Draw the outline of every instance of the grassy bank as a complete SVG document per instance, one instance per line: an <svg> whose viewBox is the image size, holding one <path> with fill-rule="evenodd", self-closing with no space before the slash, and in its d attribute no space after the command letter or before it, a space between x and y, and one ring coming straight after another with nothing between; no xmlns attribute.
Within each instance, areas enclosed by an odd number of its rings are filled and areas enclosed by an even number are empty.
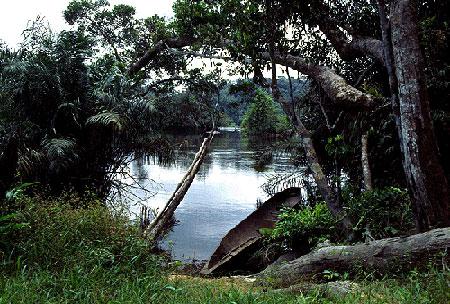
<svg viewBox="0 0 450 304"><path fill-rule="evenodd" d="M375 281L362 277L357 291L344 297L329 297L316 291L305 294L293 294L274 292L241 280L229 278L213 279L195 278L174 274L177 270L177 263L172 263L167 259L156 254L148 243L140 238L137 228L129 222L126 216L120 212L112 212L100 203L91 198L81 199L69 196L51 200L36 198L22 198L14 203L15 215L7 221L1 222L2 244L1 251L2 263L0 277L0 303L278 303L446 303L450 297L449 290L449 272L442 270L423 273L412 272L400 278L391 278Z"/></svg>
<svg viewBox="0 0 450 304"><path fill-rule="evenodd" d="M2 275L0 279L0 303L228 303L379 303L448 303L449 297L449 275L442 273L411 274L402 280L387 279L376 282L361 282L361 289L344 297L327 297L321 293L312 291L308 294L297 294L277 293L252 286L248 283L242 281L229 279L207 279L182 277L173 279L156 271L129 273L124 273L114 268L83 269L82 267L74 267L58 273L47 271L25 271L12 275Z"/></svg>

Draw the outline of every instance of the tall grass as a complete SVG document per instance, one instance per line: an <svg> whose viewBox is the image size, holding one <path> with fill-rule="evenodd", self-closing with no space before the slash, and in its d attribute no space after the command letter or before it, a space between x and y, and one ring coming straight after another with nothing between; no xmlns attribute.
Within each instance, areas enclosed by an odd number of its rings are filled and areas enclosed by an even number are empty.
<svg viewBox="0 0 450 304"><path fill-rule="evenodd" d="M166 275L154 271L135 273L125 273L114 268L108 269L97 267L91 270L81 267L74 266L58 273L54 273L47 270L23 271L13 275L6 275L0 276L0 303L228 303L272 303L276 304L293 303L375 303L446 304L450 298L449 274L441 273L411 274L403 281L389 279L376 282L362 282L359 290L346 296L328 296L314 291L304 294L294 294L266 291L260 288L253 287L248 283L227 279L176 278L172 279Z"/></svg>

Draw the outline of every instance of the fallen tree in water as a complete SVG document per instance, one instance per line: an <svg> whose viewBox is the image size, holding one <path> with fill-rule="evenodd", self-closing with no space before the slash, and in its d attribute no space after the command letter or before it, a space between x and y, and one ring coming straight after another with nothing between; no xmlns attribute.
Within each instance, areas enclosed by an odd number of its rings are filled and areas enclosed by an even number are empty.
<svg viewBox="0 0 450 304"><path fill-rule="evenodd" d="M191 185L207 153L210 144L216 132L210 131L208 137L204 138L203 142L199 150L196 154L192 163L187 172L164 207L150 224L144 231L144 235L153 240L160 239L171 225L175 211L180 204Z"/></svg>
<svg viewBox="0 0 450 304"><path fill-rule="evenodd" d="M314 278L325 271L342 272L351 272L360 269L381 273L385 273L394 270L410 269L419 266L427 264L427 262L439 259L445 264L448 262L448 256L438 255L447 251L450 246L450 228L442 228L406 237L397 237L378 240L365 244L359 244L352 246L331 246L318 249L310 253L292 261L282 265L270 266L265 270L257 275L258 281L262 283L269 282L275 286L282 287L292 286L306 279L310 279Z"/></svg>

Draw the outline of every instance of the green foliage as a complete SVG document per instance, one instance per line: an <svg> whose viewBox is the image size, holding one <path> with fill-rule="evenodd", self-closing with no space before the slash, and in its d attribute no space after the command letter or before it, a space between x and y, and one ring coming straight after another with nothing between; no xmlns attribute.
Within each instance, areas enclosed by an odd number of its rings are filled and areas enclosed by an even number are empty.
<svg viewBox="0 0 450 304"><path fill-rule="evenodd" d="M289 124L284 116L277 114L277 110L271 97L271 96L262 89L258 88L255 92L252 102L244 116L241 125L242 131L249 136L268 136L284 130L289 127Z"/></svg>
<svg viewBox="0 0 450 304"><path fill-rule="evenodd" d="M2 45L0 52L0 156L13 136L20 142L17 149L18 160L11 164L14 178L1 187L7 189L15 183L39 182L56 193L70 188L82 192L87 188L94 189L101 196L106 196L112 185L110 171L118 168L129 152L142 147L141 142L156 142L151 136L158 137L158 132L167 128L165 117L174 127L179 120L181 129L187 126L203 127L211 124L210 111L205 110L205 100L210 97L203 89L204 99L198 98L198 94L189 94L189 104L182 98L187 94L166 94L153 103L153 96L142 94L142 79L130 80L125 71L130 54L128 49L121 51L115 57L113 48L121 48L124 39L131 39L141 24L133 18L134 10L126 6L116 6L110 9L106 1L71 1L65 15L70 22L79 25L75 31L64 31L56 35L39 19L26 30L27 35L21 50L14 52ZM169 67L159 63L155 64L155 69L173 69L174 60L168 60ZM164 101L176 99L172 112L164 107ZM146 20L148 26L162 23L157 17ZM148 150L163 153L155 146ZM104 46L103 51L97 50L96 45Z"/></svg>
<svg viewBox="0 0 450 304"><path fill-rule="evenodd" d="M289 119L286 115L282 113L278 113L277 116L277 120L276 129L277 133L280 133L285 132L292 129L292 125Z"/></svg>
<svg viewBox="0 0 450 304"><path fill-rule="evenodd" d="M348 215L353 220L356 240L370 240L405 235L414 228L413 216L409 199L407 192L398 188L391 187L353 194L350 186L343 190L343 203ZM347 241L340 238L336 224L336 220L331 214L325 203L319 203L313 206L306 206L299 209L284 209L279 215L279 220L272 231L263 231L265 236L269 236L272 241L281 241L289 247L294 248L300 244L307 244L312 247L322 240L330 240L340 242Z"/></svg>
<svg viewBox="0 0 450 304"><path fill-rule="evenodd" d="M378 239L400 235L404 234L414 228L413 217L408 193L404 190L393 187L389 187L381 189L376 189L372 191L365 191L358 195L353 196L349 190L344 191L344 199L348 214L352 219L354 223L353 230L367 239Z"/></svg>
<svg viewBox="0 0 450 304"><path fill-rule="evenodd" d="M152 124L158 129L172 131L180 131L185 132L189 130L203 130L212 128L212 114L210 107L199 99L193 92L187 91L176 94L170 94L153 100L153 104L155 108Z"/></svg>
<svg viewBox="0 0 450 304"><path fill-rule="evenodd" d="M375 86L372 85L372 86L366 83L364 83L363 88L362 88L364 92L373 96L377 97L382 98L383 96L380 90L380 89Z"/></svg>
<svg viewBox="0 0 450 304"><path fill-rule="evenodd" d="M6 192L6 202L12 204L16 202L18 200L22 199L25 195L26 190L31 188L33 186L39 184L37 183L23 183L13 188Z"/></svg>
<svg viewBox="0 0 450 304"><path fill-rule="evenodd" d="M219 126L228 127L237 127L236 123L233 120L226 112L223 112L219 114L218 124Z"/></svg>
<svg viewBox="0 0 450 304"><path fill-rule="evenodd" d="M244 79L239 79L235 82L227 82L220 91L219 105L224 112L229 115L232 120L238 125L241 125L244 116L252 102L253 93L256 91L256 84ZM291 129L291 125L287 116L282 115L282 110L279 105L275 105L278 117L277 129L280 133L285 130ZM277 85L281 93L286 100L290 99L290 90L289 81L284 77L279 77L278 80ZM294 96L304 95L306 87L306 82L302 81L292 81Z"/></svg>
<svg viewBox="0 0 450 304"><path fill-rule="evenodd" d="M325 145L325 149L329 156L335 158L342 158L346 156L350 149L349 148L345 143L344 141L344 137L341 135L337 135L334 137L329 137L327 140L327 144Z"/></svg>
<svg viewBox="0 0 450 304"><path fill-rule="evenodd" d="M321 202L313 206L305 206L298 210L291 208L283 209L279 216L278 215L279 220L276 224L271 234L271 238L275 240L283 240L287 242L288 246L294 242L299 242L306 241L311 248L321 240L329 239L334 231L336 221L325 203Z"/></svg>
<svg viewBox="0 0 450 304"><path fill-rule="evenodd" d="M28 223L21 221L20 214L16 213L3 214L5 215L0 214L0 264L3 263L8 262L13 249L13 243L14 241L9 238L10 235L27 227L28 227Z"/></svg>
<svg viewBox="0 0 450 304"><path fill-rule="evenodd" d="M67 169L76 164L76 162L79 158L76 147L76 143L73 139L67 138L53 138L48 140L43 140L42 144L44 152L48 161L49 169L54 172L61 172L65 169Z"/></svg>

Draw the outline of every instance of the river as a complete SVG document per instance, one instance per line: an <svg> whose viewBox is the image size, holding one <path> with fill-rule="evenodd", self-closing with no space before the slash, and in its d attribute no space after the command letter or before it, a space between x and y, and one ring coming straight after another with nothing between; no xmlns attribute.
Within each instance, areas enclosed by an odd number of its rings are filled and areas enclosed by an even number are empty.
<svg viewBox="0 0 450 304"><path fill-rule="evenodd" d="M263 170L254 168L255 162L255 155L261 147L267 147L270 143L261 142L259 148L250 149L240 133L229 129L223 129L220 134L216 135L211 145L210 150L199 172L181 204L176 211L175 216L178 223L164 241L163 246L171 251L174 258L182 261L199 260L207 260L218 245L222 237L232 228L254 211L258 200L263 201L268 198L260 186L266 181L266 176L277 171L284 171L293 169L286 155L277 155ZM132 193L139 197L145 197L146 189L154 194L144 200L136 198L132 199L131 210L135 215L139 213L141 202L152 208L161 208L169 198L185 173L200 145L202 140L201 135L175 136L174 141L185 146L183 153L179 152L174 162L168 165L162 165L148 157L138 157L130 163L128 169L130 177L123 177L123 181L131 184L137 182L142 189L134 189Z"/></svg>

